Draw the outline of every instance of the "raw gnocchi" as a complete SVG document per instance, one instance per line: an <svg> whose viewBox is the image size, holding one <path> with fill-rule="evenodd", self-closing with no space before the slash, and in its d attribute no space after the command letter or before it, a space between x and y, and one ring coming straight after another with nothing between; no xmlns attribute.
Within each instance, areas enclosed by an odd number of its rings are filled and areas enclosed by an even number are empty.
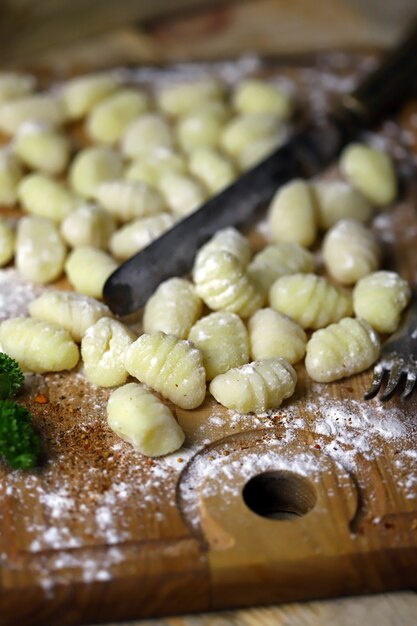
<svg viewBox="0 0 417 626"><path fill-rule="evenodd" d="M392 202L395 198L397 194L397 182L393 163L391 158L388 154L361 143L351 143L343 151L340 158L340 167L342 172L353 186L360 190L369 201L377 206L384 206Z"/></svg>
<svg viewBox="0 0 417 626"><path fill-rule="evenodd" d="M338 322L313 333L308 343L305 363L307 372L312 379L318 382L331 382L363 371L372 365L379 356L380 348L379 338L368 322L362 319L344 318Z"/></svg>
<svg viewBox="0 0 417 626"><path fill-rule="evenodd" d="M345 219L351 219L365 223L372 217L374 210L372 206L365 196L348 183L341 181L319 181L312 183L312 190L315 196L318 222L321 229L326 230L332 227L340 220Z"/></svg>
<svg viewBox="0 0 417 626"><path fill-rule="evenodd" d="M278 118L274 115L268 114L250 113L234 117L224 128L221 138L221 146L230 156L238 159L240 154L251 144L261 139L268 138L272 136L278 139L282 134L281 124Z"/></svg>
<svg viewBox="0 0 417 626"><path fill-rule="evenodd" d="M38 173L34 173L26 176L22 179L18 187L18 198L21 204L26 211L31 214L50 219L57 223L62 222L75 208L81 204L80 200L72 191L68 189L60 182L45 174Z"/></svg>
<svg viewBox="0 0 417 626"><path fill-rule="evenodd" d="M15 136L13 143L13 150L23 164L32 169L38 170L47 174L56 175L61 174L66 168L70 157L71 145L67 136L62 133L43 125L27 122L21 126Z"/></svg>
<svg viewBox="0 0 417 626"><path fill-rule="evenodd" d="M278 408L284 400L292 396L295 390L297 378L294 368L284 359L280 357L260 360L232 369L225 373L215 377L210 383L209 390L216 400L221 404L240 413L247 413L252 412L256 413Z"/></svg>
<svg viewBox="0 0 417 626"><path fill-rule="evenodd" d="M273 114L284 120L289 118L293 109L292 100L288 93L280 87L261 80L253 79L247 79L240 82L233 95L233 103L236 110L240 113L266 113Z"/></svg>
<svg viewBox="0 0 417 626"><path fill-rule="evenodd" d="M89 74L71 79L62 85L61 94L69 119L78 119L83 117L91 111L97 103L117 89L120 82L116 74L106 73L99 73L95 74Z"/></svg>
<svg viewBox="0 0 417 626"><path fill-rule="evenodd" d="M110 250L114 257L121 260L126 260L137 253L175 224L175 218L170 213L160 213L156 215L137 219L126 225L114 232L110 239L109 246Z"/></svg>
<svg viewBox="0 0 417 626"><path fill-rule="evenodd" d="M203 402L206 391L206 377L201 354L189 341L179 339L172 335L168 335L162 332L157 332L150 334L143 334L130 346L126 354L125 365L128 372L142 382L148 385L183 409L192 409L197 407Z"/></svg>
<svg viewBox="0 0 417 626"><path fill-rule="evenodd" d="M114 180L100 183L97 187L94 194L98 203L122 222L126 222L138 218L157 214L163 212L167 207L163 197L157 190L142 182L121 180Z"/></svg>
<svg viewBox="0 0 417 626"><path fill-rule="evenodd" d="M124 362L126 351L136 338L135 334L123 324L108 317L102 317L87 329L82 338L81 347L81 353L85 373L89 381L100 387L111 387L125 384L128 374Z"/></svg>
<svg viewBox="0 0 417 626"><path fill-rule="evenodd" d="M342 289L331 284L325 278L310 274L292 274L278 279L271 287L269 297L272 308L290 317L304 328L318 329L328 325L352 314L352 302L351 295Z"/></svg>
<svg viewBox="0 0 417 626"><path fill-rule="evenodd" d="M180 278L173 278L161 283L155 292L150 298L144 308L143 321L143 328L145 332L150 333L157 331L162 331L167 334L171 334L181 339L186 339L191 328L196 321L201 317L203 304L201 299L197 295L194 286L187 280Z"/></svg>
<svg viewBox="0 0 417 626"><path fill-rule="evenodd" d="M86 203L81 205L70 213L63 221L61 225L61 234L64 240L73 248L84 246L91 246L107 250L110 238L116 227L116 223L114 218L109 212L102 208L90 203Z"/></svg>
<svg viewBox="0 0 417 626"><path fill-rule="evenodd" d="M259 309L249 320L248 325L252 358L259 360L279 356L284 358L291 364L296 363L302 359L305 353L307 338L306 334L301 326L285 315L270 308Z"/></svg>
<svg viewBox="0 0 417 626"><path fill-rule="evenodd" d="M262 306L264 297L247 274L244 267L236 257L228 252L220 250L211 253L202 264L198 264L194 272L194 279L197 294L201 297L208 307L215 311L222 310L233 312L244 318L251 315Z"/></svg>
<svg viewBox="0 0 417 626"><path fill-rule="evenodd" d="M291 242L279 242L279 243L267 246L255 255L248 267L248 273L262 292L267 294L271 286L279 277L296 273L309 273L313 272L314 266L314 257L310 252L298 244Z"/></svg>
<svg viewBox="0 0 417 626"><path fill-rule="evenodd" d="M0 151L0 206L12 206L17 200L17 192L18 186L23 174L20 164L14 155L6 148L2 148Z"/></svg>
<svg viewBox="0 0 417 626"><path fill-rule="evenodd" d="M139 158L160 150L172 150L174 143L174 138L172 129L164 117L156 113L148 113L140 116L127 127L124 134L121 147L123 154L127 157L135 159Z"/></svg>
<svg viewBox="0 0 417 626"><path fill-rule="evenodd" d="M360 223L353 220L346 219L338 222L326 235L323 242L322 251L324 263L327 271L336 281L346 285L354 284L361 278L378 269L380 257L380 249L374 234Z"/></svg>
<svg viewBox="0 0 417 626"><path fill-rule="evenodd" d="M309 247L314 244L317 234L317 221L314 197L311 191L311 186L306 182L302 180L294 180L280 188L274 197L268 211L268 223L271 239L276 242L281 241L293 242L305 247Z"/></svg>
<svg viewBox="0 0 417 626"><path fill-rule="evenodd" d="M233 313L223 312L215 312L197 321L191 329L188 338L201 352L208 382L216 376L224 373L230 369L245 364L249 362L249 337L245 326L239 316Z"/></svg>
<svg viewBox="0 0 417 626"><path fill-rule="evenodd" d="M189 114L179 119L176 129L178 143L185 152L190 152L198 148L205 147L215 148L219 146L222 131L224 124L224 119L215 112L206 108L201 110L199 109L193 111Z"/></svg>
<svg viewBox="0 0 417 626"><path fill-rule="evenodd" d="M15 359L24 370L28 370L36 373L55 372L74 368L79 360L79 349L67 331L58 325L35 319L21 317L5 320L0 326L0 342L4 351L11 357Z"/></svg>
<svg viewBox="0 0 417 626"><path fill-rule="evenodd" d="M0 217L0 268L8 264L14 256L15 242L15 235L13 230L6 220Z"/></svg>
<svg viewBox="0 0 417 626"><path fill-rule="evenodd" d="M178 83L169 85L162 87L157 95L157 99L160 109L168 115L175 117L184 115L204 104L214 101L218 101L223 99L223 88L220 82L211 78Z"/></svg>
<svg viewBox="0 0 417 626"><path fill-rule="evenodd" d="M127 180L143 182L154 187L158 187L160 179L167 173L187 174L187 164L185 158L180 154L170 149L157 149L150 154L144 155L137 160L132 162L126 169L125 176Z"/></svg>
<svg viewBox="0 0 417 626"><path fill-rule="evenodd" d="M96 323L98 320L104 317L111 317L112 313L106 305L92 298L71 292L50 290L43 293L29 305L29 313L34 318L53 323L67 330L75 341L79 343L89 327Z"/></svg>
<svg viewBox="0 0 417 626"><path fill-rule="evenodd" d="M210 148L200 148L190 153L189 161L189 170L196 178L200 180L211 193L218 193L232 183L236 179L237 175L236 170L232 162L218 152Z"/></svg>
<svg viewBox="0 0 417 626"><path fill-rule="evenodd" d="M0 103L25 96L33 92L36 85L36 79L32 76L27 74L10 72L0 72Z"/></svg>
<svg viewBox="0 0 417 626"><path fill-rule="evenodd" d="M149 109L149 101L148 97L145 93L138 90L128 89L120 89L108 96L97 104L90 113L86 123L87 132L92 139L99 143L113 144L121 139L127 127L140 115Z"/></svg>
<svg viewBox="0 0 417 626"><path fill-rule="evenodd" d="M108 180L117 179L121 177L123 173L123 164L121 155L116 151L110 148L104 146L88 147L79 152L70 166L69 177L70 183L75 192L86 198L93 198L97 187L101 183Z"/></svg>
<svg viewBox="0 0 417 626"><path fill-rule="evenodd" d="M107 417L110 428L120 437L129 443L142 454L152 457L162 456L174 452L182 446L185 438L184 433L175 418L170 409L142 385L135 383L130 383L114 391L110 396L107 407Z"/></svg>
<svg viewBox="0 0 417 626"><path fill-rule="evenodd" d="M68 280L77 292L81 294L96 298L101 299L104 285L108 277L117 269L118 265L110 255L99 249L89 246L82 246L73 250L69 255L65 265L65 270Z"/></svg>
<svg viewBox="0 0 417 626"><path fill-rule="evenodd" d="M251 259L252 252L249 240L233 227L228 227L219 231L205 244L199 249L194 263L193 274L199 266L204 265L208 256L213 252L224 251L234 255L245 268Z"/></svg>
<svg viewBox="0 0 417 626"><path fill-rule="evenodd" d="M245 171L259 164L259 162L271 155L282 143L283 139L283 135L271 135L273 136L262 137L250 142L238 156L236 157L241 171Z"/></svg>
<svg viewBox="0 0 417 626"><path fill-rule="evenodd" d="M368 275L358 281L353 292L353 303L355 314L360 317L368 321L374 329L381 333L393 333L399 325L402 311L405 309L411 298L411 291L407 281L400 277L397 273L389 271L379 271Z"/></svg>
<svg viewBox="0 0 417 626"><path fill-rule="evenodd" d="M54 281L62 274L67 253L66 247L54 222L47 218L35 216L23 217L18 223L16 243L15 262L18 271L27 279L37 283L49 283Z"/></svg>
<svg viewBox="0 0 417 626"><path fill-rule="evenodd" d="M207 198L207 194L204 188L197 180L186 175L169 172L162 176L159 182L159 188L164 197L167 204L172 211L177 215L181 217L185 216L193 212L201 206Z"/></svg>
<svg viewBox="0 0 417 626"><path fill-rule="evenodd" d="M66 119L66 112L61 99L55 95L44 93L40 93L24 97L6 101L0 104L0 130L9 135L14 135L22 124L26 122L31 122L44 123L53 126L59 126L65 123Z"/></svg>

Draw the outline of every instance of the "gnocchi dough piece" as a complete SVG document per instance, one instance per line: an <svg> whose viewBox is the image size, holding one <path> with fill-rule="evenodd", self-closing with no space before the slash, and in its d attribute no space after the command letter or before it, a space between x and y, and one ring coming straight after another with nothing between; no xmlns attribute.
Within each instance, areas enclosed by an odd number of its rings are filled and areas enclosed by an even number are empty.
<svg viewBox="0 0 417 626"><path fill-rule="evenodd" d="M161 213L156 215L135 220L114 232L110 239L109 246L110 250L114 257L123 261L134 255L144 248L174 225L175 221L174 217L168 213Z"/></svg>
<svg viewBox="0 0 417 626"><path fill-rule="evenodd" d="M187 164L185 158L180 154L170 149L156 149L152 153L141 156L138 160L132 162L126 170L125 177L127 180L143 182L153 187L158 187L160 179L167 173L187 174Z"/></svg>
<svg viewBox="0 0 417 626"><path fill-rule="evenodd" d="M271 286L279 277L296 273L311 273L314 269L314 259L313 254L298 244L291 242L280 242L267 246L255 255L248 267L248 273L262 292L267 294Z"/></svg>
<svg viewBox="0 0 417 626"><path fill-rule="evenodd" d="M390 203L397 197L397 181L393 163L391 158L388 153L380 151L360 143L351 143L343 151L340 158L340 167L342 172L351 184L364 194L367 199L376 206L381 207Z"/></svg>
<svg viewBox="0 0 417 626"><path fill-rule="evenodd" d="M207 193L201 184L197 180L186 175L169 172L162 176L159 182L159 188L164 197L167 204L172 211L177 215L181 217L185 216L193 212L203 204L207 197Z"/></svg>
<svg viewBox="0 0 417 626"><path fill-rule="evenodd" d="M7 101L0 104L0 130L9 135L14 135L22 124L26 122L31 122L44 123L53 126L59 126L65 123L66 119L66 112L61 99L55 95L47 93L39 93L32 95Z"/></svg>
<svg viewBox="0 0 417 626"><path fill-rule="evenodd" d="M102 208L90 203L86 203L73 210L63 221L61 225L61 234L64 239L73 249L82 246L91 246L107 250L110 238L116 227L116 223L114 218L109 212Z"/></svg>
<svg viewBox="0 0 417 626"><path fill-rule="evenodd" d="M227 154L234 158L238 159L240 155L250 144L261 139L273 137L279 138L282 133L281 123L276 115L252 113L235 116L224 128L221 139L221 145Z"/></svg>
<svg viewBox="0 0 417 626"><path fill-rule="evenodd" d="M33 92L36 85L36 80L34 76L22 73L6 72L0 72L0 103L25 96Z"/></svg>
<svg viewBox="0 0 417 626"><path fill-rule="evenodd" d="M45 174L38 173L34 173L26 176L22 179L18 187L18 198L22 206L28 213L42 217L48 218L57 223L61 222L80 204L80 200L72 191L68 189L60 182Z"/></svg>
<svg viewBox="0 0 417 626"><path fill-rule="evenodd" d="M317 216L320 229L326 230L335 225L339 220L346 219L352 219L365 224L373 215L374 209L364 195L349 184L343 181L319 181L312 183L312 190L316 199Z"/></svg>
<svg viewBox="0 0 417 626"><path fill-rule="evenodd" d="M247 274L244 267L234 255L221 249L211 253L202 264L198 264L194 272L194 279L197 294L201 297L208 307L214 310L223 310L233 312L244 318L251 315L262 306L264 298Z"/></svg>
<svg viewBox="0 0 417 626"><path fill-rule="evenodd" d="M72 79L63 84L61 94L69 119L78 119L83 117L87 114L104 98L108 96L118 88L120 81L116 74L106 73L98 73L94 74L89 74Z"/></svg>
<svg viewBox="0 0 417 626"><path fill-rule="evenodd" d="M313 333L307 344L307 352L305 362L307 373L314 380L318 382L331 382L363 371L372 365L377 360L380 350L379 338L368 322L362 319L344 318L338 322Z"/></svg>
<svg viewBox="0 0 417 626"><path fill-rule="evenodd" d="M142 385L135 383L130 383L114 391L110 396L107 407L108 426L120 437L129 443L142 454L151 457L163 456L179 449L185 440L185 435L170 409Z"/></svg>
<svg viewBox="0 0 417 626"><path fill-rule="evenodd" d="M283 139L283 135L275 135L259 138L249 143L240 154L236 157L241 171L245 171L256 166L264 159L271 155L282 143Z"/></svg>
<svg viewBox="0 0 417 626"><path fill-rule="evenodd" d="M194 264L193 273L200 265L204 265L207 258L212 252L216 252L220 250L228 252L236 257L245 268L251 259L252 252L249 240L233 227L228 227L219 231L205 244L201 247L197 254Z"/></svg>
<svg viewBox="0 0 417 626"><path fill-rule="evenodd" d="M306 334L301 326L285 315L270 308L266 308L257 311L249 320L248 325L251 349L251 356L255 359L265 359L279 356L284 358L291 364L296 363L302 359L305 353L307 338Z"/></svg>
<svg viewBox="0 0 417 626"><path fill-rule="evenodd" d="M122 222L126 222L138 218L157 214L162 212L167 208L164 199L160 193L145 183L121 180L114 180L100 183L95 190L95 197L98 203Z"/></svg>
<svg viewBox="0 0 417 626"><path fill-rule="evenodd" d="M113 149L103 146L92 147L86 148L78 153L71 165L69 173L70 183L75 192L86 198L93 198L97 187L101 183L108 180L117 179L121 177L123 172L123 162L120 154Z"/></svg>
<svg viewBox="0 0 417 626"><path fill-rule="evenodd" d="M68 280L76 291L81 294L100 299L102 298L103 288L106 281L113 272L117 269L118 265L110 255L99 249L89 246L83 246L75 249L70 253L65 264L65 270Z"/></svg>
<svg viewBox="0 0 417 626"><path fill-rule="evenodd" d="M164 117L156 113L147 113L139 117L126 128L123 138L121 147L123 154L127 157L135 159L139 158L160 150L171 150L174 144L173 132L170 126Z"/></svg>
<svg viewBox="0 0 417 626"><path fill-rule="evenodd" d="M12 259L14 255L15 243L15 235L13 230L6 220L0 217L0 267L7 265Z"/></svg>
<svg viewBox="0 0 417 626"><path fill-rule="evenodd" d="M202 311L202 301L196 294L194 286L187 280L180 278L173 278L161 283L155 292L150 298L144 308L143 323L143 328L145 332L150 333L157 331L162 331L167 334L171 334L181 339L186 339L191 328L196 321L201 317Z"/></svg>
<svg viewBox="0 0 417 626"><path fill-rule="evenodd" d="M375 330L381 333L392 333L398 328L402 312L408 304L411 298L411 291L407 281L400 277L397 273L389 271L377 271L359 280L354 289L353 294L353 303L355 314L360 317L368 321Z"/></svg>
<svg viewBox="0 0 417 626"><path fill-rule="evenodd" d="M208 102L216 102L223 99L223 95L224 89L220 82L212 78L206 78L204 79L184 82L163 86L157 95L157 100L159 108L165 113L170 116L177 117L188 113L202 105Z"/></svg>
<svg viewBox="0 0 417 626"><path fill-rule="evenodd" d="M52 128L42 125L27 122L20 127L14 139L13 148L15 153L23 164L32 169L39 170L47 174L56 175L60 174L66 169L70 156L71 146L68 137Z"/></svg>
<svg viewBox="0 0 417 626"><path fill-rule="evenodd" d="M139 90L127 89L120 89L99 102L90 113L86 123L87 131L90 137L95 141L100 143L113 144L121 139L127 127L132 123L134 119L149 109L149 100L147 95Z"/></svg>
<svg viewBox="0 0 417 626"><path fill-rule="evenodd" d="M237 314L225 312L215 312L197 321L191 329L188 339L201 351L208 382L216 376L224 373L230 369L245 364L249 362L249 340L248 333L244 324Z"/></svg>
<svg viewBox="0 0 417 626"><path fill-rule="evenodd" d="M325 278L310 274L302 274L298 273L280 278L271 286L269 297L271 307L277 311L289 316L303 328L319 329L328 325L352 314L352 300L350 294L342 289L331 284Z"/></svg>
<svg viewBox="0 0 417 626"><path fill-rule="evenodd" d="M227 372L216 377L211 381L209 389L214 398L221 404L240 413L258 413L278 408L284 400L292 396L295 390L297 376L293 367L284 359L279 357L256 361L240 367L231 369Z"/></svg>
<svg viewBox="0 0 417 626"><path fill-rule="evenodd" d="M162 332L156 332L151 334L143 334L127 350L125 364L127 371L141 382L146 384L183 409L192 409L197 407L204 401L206 390L206 377L201 354L189 341L179 339L172 335L168 335Z"/></svg>
<svg viewBox="0 0 417 626"><path fill-rule="evenodd" d="M43 293L29 305L29 313L34 318L53 323L63 328L69 332L76 343L80 342L88 328L104 317L111 317L112 313L106 305L92 298L71 292L50 290Z"/></svg>
<svg viewBox="0 0 417 626"><path fill-rule="evenodd" d="M66 247L54 222L47 218L35 216L23 217L18 223L16 243L15 262L18 271L27 279L37 283L49 283L54 281L62 274L67 253Z"/></svg>
<svg viewBox="0 0 417 626"><path fill-rule="evenodd" d="M215 112L206 108L202 110L198 109L179 119L177 124L176 131L178 143L185 152L190 152L198 148L205 147L215 148L219 146L224 123L224 119Z"/></svg>
<svg viewBox="0 0 417 626"><path fill-rule="evenodd" d="M289 94L280 87L261 80L253 79L247 79L240 82L236 88L233 95L233 104L235 109L240 113L266 113L273 114L284 120L288 119L292 113L293 105Z"/></svg>
<svg viewBox="0 0 417 626"><path fill-rule="evenodd" d="M14 155L6 148L2 148L0 151L0 206L12 206L17 200L17 192L18 186L23 174L20 164Z"/></svg>
<svg viewBox="0 0 417 626"><path fill-rule="evenodd" d="M305 247L309 247L314 244L317 234L317 224L316 209L313 195L311 191L311 186L306 182L302 180L294 180L280 188L274 197L268 211L268 223L271 239L276 242L281 241L293 242Z"/></svg>
<svg viewBox="0 0 417 626"><path fill-rule="evenodd" d="M346 219L338 222L326 235L323 242L322 251L324 263L327 271L336 281L346 285L354 284L361 278L378 269L380 257L380 249L374 234L360 223L353 220Z"/></svg>
<svg viewBox="0 0 417 626"><path fill-rule="evenodd" d="M86 330L81 343L81 353L86 376L91 383L101 387L110 387L124 384L128 376L124 363L126 351L136 338L135 334L123 324L108 317L102 317Z"/></svg>
<svg viewBox="0 0 417 626"><path fill-rule="evenodd" d="M236 179L237 175L234 165L230 160L216 151L210 148L200 148L190 153L189 162L189 170L196 178L200 180L211 193L218 193L222 190L227 187Z"/></svg>
<svg viewBox="0 0 417 626"><path fill-rule="evenodd" d="M28 370L36 373L55 372L74 368L79 360L79 349L67 331L58 325L35 319L21 317L5 320L0 326L0 342L4 351L11 357L15 359L24 370Z"/></svg>

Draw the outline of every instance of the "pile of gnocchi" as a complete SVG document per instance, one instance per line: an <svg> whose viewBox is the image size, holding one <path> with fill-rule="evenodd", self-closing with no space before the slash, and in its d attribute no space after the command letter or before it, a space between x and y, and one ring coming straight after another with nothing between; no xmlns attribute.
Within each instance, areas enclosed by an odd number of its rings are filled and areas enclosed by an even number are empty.
<svg viewBox="0 0 417 626"><path fill-rule="evenodd" d="M0 217L0 267L13 262L24 279L47 285L66 275L73 292L48 288L29 305L29 316L5 320L0 326L0 346L26 370L41 373L71 370L82 362L84 374L93 385L114 388L107 409L109 427L147 456L161 456L177 450L184 443L184 433L163 398L184 409L195 409L205 401L206 388L221 405L242 413L274 410L295 392L297 377L294 365L305 358L306 371L313 381L330 382L366 370L379 357L380 333L393 333L411 296L407 282L396 273L380 270L380 244L367 225L377 210L394 202L397 192L396 174L389 155L360 143L348 145L339 158L340 180L293 180L278 190L269 207L265 231L268 244L254 255L249 239L231 227L218 232L197 254L190 278L171 278L160 285L144 307L141 335L115 317L101 300L104 282L120 263L145 246L273 150L282 139L294 106L291 96L276 85L257 79L244 79L230 92L215 78L166 85L153 94L140 87L123 84L118 73L102 73L72 79L50 92L35 92L34 78L19 74L0 74L0 130L10 141L0 149L0 206L19 206L24 215L17 219ZM322 268L317 265L317 242L321 239Z"/></svg>

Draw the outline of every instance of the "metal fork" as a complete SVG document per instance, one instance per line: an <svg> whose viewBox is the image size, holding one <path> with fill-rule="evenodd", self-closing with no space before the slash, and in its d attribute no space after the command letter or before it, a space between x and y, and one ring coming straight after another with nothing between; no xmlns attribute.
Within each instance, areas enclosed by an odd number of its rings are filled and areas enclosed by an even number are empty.
<svg viewBox="0 0 417 626"><path fill-rule="evenodd" d="M385 380L387 380L385 389L379 396L381 400L388 400L401 383L405 383L401 396L402 400L408 398L414 389L417 379L417 294L415 289L411 303L402 323L398 329L383 346L380 359L374 368L373 380L368 391L364 394L364 398L368 400L376 396L382 387Z"/></svg>

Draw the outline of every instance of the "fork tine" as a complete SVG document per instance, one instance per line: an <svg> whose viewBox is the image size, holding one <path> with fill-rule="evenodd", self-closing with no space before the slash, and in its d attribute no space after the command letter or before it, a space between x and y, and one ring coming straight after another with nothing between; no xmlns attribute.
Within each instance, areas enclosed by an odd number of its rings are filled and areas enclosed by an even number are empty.
<svg viewBox="0 0 417 626"><path fill-rule="evenodd" d="M389 399L397 386L400 380L402 373L404 364L402 358L393 360L391 371L390 369L387 385L383 393L381 394L380 399L384 401Z"/></svg>
<svg viewBox="0 0 417 626"><path fill-rule="evenodd" d="M405 387L402 394L401 393L401 398L404 399L408 398L412 392L416 383L417 377L417 369L414 365L414 367L408 367L407 370L407 377Z"/></svg>
<svg viewBox="0 0 417 626"><path fill-rule="evenodd" d="M380 363L375 366L371 386L364 394L364 399L367 400L371 399L376 396L381 386L385 371L383 366Z"/></svg>

